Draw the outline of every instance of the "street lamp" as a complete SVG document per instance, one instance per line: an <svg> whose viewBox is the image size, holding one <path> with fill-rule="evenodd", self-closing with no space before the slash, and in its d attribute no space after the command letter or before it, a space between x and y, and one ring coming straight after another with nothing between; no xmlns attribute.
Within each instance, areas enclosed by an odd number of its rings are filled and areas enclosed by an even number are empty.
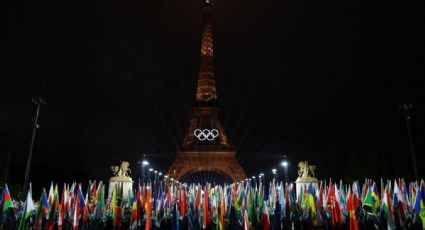
<svg viewBox="0 0 425 230"><path fill-rule="evenodd" d="M407 129L410 147L411 153L412 165L414 176L417 181L418 177L418 173L416 160L416 156L414 147L413 140L410 128L409 120L411 119L410 115L408 114L408 110L412 109L414 105L410 104L408 105L404 104L398 108L402 111L405 117L405 120Z"/></svg>
<svg viewBox="0 0 425 230"><path fill-rule="evenodd" d="M277 169L273 168L272 170L274 181L276 179Z"/></svg>
<svg viewBox="0 0 425 230"><path fill-rule="evenodd" d="M282 162L281 161L281 165L284 169L284 171L285 183L289 182L288 181L288 173L289 161L287 159L286 155L284 155L284 158Z"/></svg>
<svg viewBox="0 0 425 230"><path fill-rule="evenodd" d="M262 178L264 182L264 175L265 174L261 173L259 175L259 181L261 184L261 180Z"/></svg>
<svg viewBox="0 0 425 230"><path fill-rule="evenodd" d="M26 164L25 175L23 187L23 191L21 195L21 200L25 200L26 195L27 191L29 175L30 175L30 170L33 152L33 148L35 140L36 135L36 131L39 127L38 120L41 105L46 105L47 103L40 98L32 98L32 102L36 105L37 105L34 123L32 136L30 145L29 152Z"/></svg>
<svg viewBox="0 0 425 230"><path fill-rule="evenodd" d="M150 175L151 177L151 172L155 171L154 170L153 168L149 168L148 173L148 178L149 182L151 182L151 178Z"/></svg>
<svg viewBox="0 0 425 230"><path fill-rule="evenodd" d="M149 162L145 159L146 155L144 153L142 160L142 161L137 162L141 164L141 172L142 184L143 184L146 177L145 173L145 169L149 164Z"/></svg>

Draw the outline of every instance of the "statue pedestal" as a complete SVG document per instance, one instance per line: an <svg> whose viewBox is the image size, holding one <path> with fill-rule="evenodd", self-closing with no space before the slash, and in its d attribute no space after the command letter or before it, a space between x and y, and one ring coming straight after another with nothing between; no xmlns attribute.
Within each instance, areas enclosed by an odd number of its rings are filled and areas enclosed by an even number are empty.
<svg viewBox="0 0 425 230"><path fill-rule="evenodd" d="M306 176L308 177L298 177L296 181L295 180L296 186L296 195L298 199L298 196L304 194L300 191L304 191L304 189L308 189L308 188L310 184L313 186L314 190L316 190L319 188L318 179L314 177Z"/></svg>
<svg viewBox="0 0 425 230"><path fill-rule="evenodd" d="M109 182L108 197L109 198L111 198L114 187L117 186L117 196L122 199L128 199L129 189L132 194L133 192L133 183L132 178L124 176L118 177L120 176L115 176L117 177L111 177Z"/></svg>

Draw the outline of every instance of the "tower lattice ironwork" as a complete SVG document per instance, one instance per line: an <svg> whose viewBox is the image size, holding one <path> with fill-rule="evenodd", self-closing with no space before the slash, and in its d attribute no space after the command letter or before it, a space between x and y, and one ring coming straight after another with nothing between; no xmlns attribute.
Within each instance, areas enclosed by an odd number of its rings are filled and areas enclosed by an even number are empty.
<svg viewBox="0 0 425 230"><path fill-rule="evenodd" d="M219 118L219 109L217 106L217 96L213 58L214 56L212 29L212 14L213 8L211 0L204 0L202 8L204 18L200 51L200 67L196 92L196 106L192 108L192 117L189 124L188 131L184 139L183 143L176 152L176 157L169 169L167 174L177 180L179 180L184 176L201 171L210 171L226 175L234 181L239 181L246 178L246 174L236 158L236 148L230 145L226 134Z"/></svg>

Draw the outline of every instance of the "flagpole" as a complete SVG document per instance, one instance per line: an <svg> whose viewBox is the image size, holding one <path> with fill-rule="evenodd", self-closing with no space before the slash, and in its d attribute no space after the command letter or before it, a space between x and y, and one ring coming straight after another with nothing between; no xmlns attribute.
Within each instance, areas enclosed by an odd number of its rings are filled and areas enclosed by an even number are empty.
<svg viewBox="0 0 425 230"><path fill-rule="evenodd" d="M21 196L21 200L23 200L26 198L26 194L28 185L28 181L30 173L30 170L33 152L33 148L35 140L36 135L36 131L39 127L38 122L39 114L41 105L43 104L44 105L48 103L44 102L41 98L32 98L32 102L37 105L35 117L34 124L31 141L30 145L29 152L26 164L25 176L24 181L23 188Z"/></svg>
<svg viewBox="0 0 425 230"><path fill-rule="evenodd" d="M408 135L411 153L412 162L412 166L415 179L417 180L418 178L418 173L417 168L416 157L413 140L411 132L410 125L409 121L411 118L407 111L413 108L413 105L411 104L408 105L404 104L398 108L401 110L402 110L405 117L405 119Z"/></svg>
<svg viewBox="0 0 425 230"><path fill-rule="evenodd" d="M8 182L8 178L10 163L11 153L12 149L9 145L8 157L6 163L4 176L3 180L4 178L3 184L7 183Z"/></svg>

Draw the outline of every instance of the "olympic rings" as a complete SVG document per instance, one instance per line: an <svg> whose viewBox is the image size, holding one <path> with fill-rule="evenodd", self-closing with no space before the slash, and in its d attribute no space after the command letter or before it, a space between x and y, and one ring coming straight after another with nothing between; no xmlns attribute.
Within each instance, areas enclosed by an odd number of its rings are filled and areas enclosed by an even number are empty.
<svg viewBox="0 0 425 230"><path fill-rule="evenodd" d="M200 130L202 129L196 129L194 132L194 136L198 138L198 140L203 141L207 140L209 141L213 141L217 136L218 138L219 133L217 129L211 129L213 130L206 129Z"/></svg>

